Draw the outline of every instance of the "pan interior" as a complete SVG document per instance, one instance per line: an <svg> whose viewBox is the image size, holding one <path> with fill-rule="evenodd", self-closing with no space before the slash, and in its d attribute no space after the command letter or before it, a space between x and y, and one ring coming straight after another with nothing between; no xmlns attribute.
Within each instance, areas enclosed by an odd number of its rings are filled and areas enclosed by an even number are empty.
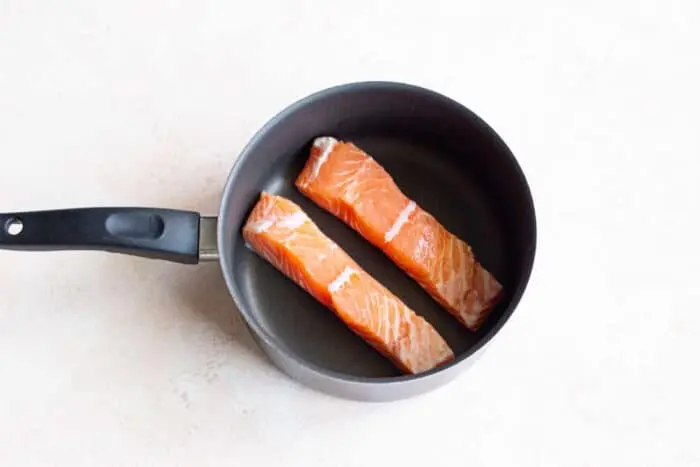
<svg viewBox="0 0 700 467"><path fill-rule="evenodd" d="M521 210L528 207L529 193L508 150L479 119L453 103L429 93L408 89L378 92L332 93L303 104L279 116L257 136L241 157L246 157L236 168L235 180L225 197L225 229L231 235L224 243L224 267L233 268L235 295L245 313L272 337L276 344L297 357L322 369L357 377L393 377L401 374L393 365L352 332L332 313L246 246L239 232L261 190L287 197L301 206L325 233L342 247L367 271L432 324L447 341L458 357L467 353L500 321L512 306L523 276L531 239L524 231L529 219ZM308 200L293 185L308 156L313 136L330 135L353 142L365 150L387 169L404 193L433 215L451 231L469 243L480 262L506 286L506 296L477 333L466 329L380 251L343 223Z"/></svg>

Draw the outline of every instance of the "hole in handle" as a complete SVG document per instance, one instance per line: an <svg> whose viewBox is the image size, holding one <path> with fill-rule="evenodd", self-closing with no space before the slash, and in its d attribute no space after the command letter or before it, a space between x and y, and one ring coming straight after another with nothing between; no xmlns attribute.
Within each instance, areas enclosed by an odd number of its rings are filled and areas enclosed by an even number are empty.
<svg viewBox="0 0 700 467"><path fill-rule="evenodd" d="M8 235L13 236L17 236L22 232L23 228L23 223L21 219L17 218L10 218L5 224L5 230Z"/></svg>

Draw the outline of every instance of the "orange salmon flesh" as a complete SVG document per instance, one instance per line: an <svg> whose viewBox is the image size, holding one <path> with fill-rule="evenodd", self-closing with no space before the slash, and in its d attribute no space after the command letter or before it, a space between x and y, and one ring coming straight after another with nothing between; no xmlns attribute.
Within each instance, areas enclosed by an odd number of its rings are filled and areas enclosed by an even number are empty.
<svg viewBox="0 0 700 467"><path fill-rule="evenodd" d="M469 245L446 229L438 220L402 193L390 174L368 154L350 142L343 142L331 137L318 137L314 142L308 159L296 182L297 188L308 198L350 226L369 242L381 250L398 266L418 283L445 309L473 332L479 328L502 295L502 286L476 259Z"/></svg>
<svg viewBox="0 0 700 467"><path fill-rule="evenodd" d="M243 227L243 237L253 250L317 300L335 313L346 325L404 373L415 374L427 371L454 359L454 353L433 326L409 308L398 298L366 272L344 251L321 231L300 207L288 199L263 192Z"/></svg>

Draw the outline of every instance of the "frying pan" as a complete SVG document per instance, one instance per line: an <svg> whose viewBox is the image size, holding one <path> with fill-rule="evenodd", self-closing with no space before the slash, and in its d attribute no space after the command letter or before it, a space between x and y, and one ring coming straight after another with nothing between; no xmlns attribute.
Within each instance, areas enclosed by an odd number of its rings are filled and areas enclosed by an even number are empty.
<svg viewBox="0 0 700 467"><path fill-rule="evenodd" d="M297 101L270 120L248 143L233 166L223 192L218 218L204 217L195 212L148 208L89 208L0 214L0 249L36 251L67 250L100 250L189 264L218 259L230 294L258 345L281 370L306 385L335 396L368 401L387 401L409 397L439 387L470 366L515 310L528 283L535 257L536 217L529 185L513 154L492 128L464 106L434 91L402 83L362 82L328 88ZM301 195L293 183L308 156L313 139L322 134L353 142L373 156L391 174L402 191L439 220L449 230L470 244L478 260L504 285L504 297L477 332L468 331L382 253L341 222ZM349 253L359 264L437 329L456 353L455 361L419 375L404 375L356 335L331 312L244 245L240 229L262 190L287 197L301 206L328 236Z"/></svg>

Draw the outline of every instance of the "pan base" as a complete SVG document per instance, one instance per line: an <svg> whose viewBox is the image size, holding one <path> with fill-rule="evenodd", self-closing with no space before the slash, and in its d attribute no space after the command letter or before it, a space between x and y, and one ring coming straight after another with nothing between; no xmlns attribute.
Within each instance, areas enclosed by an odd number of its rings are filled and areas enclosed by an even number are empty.
<svg viewBox="0 0 700 467"><path fill-rule="evenodd" d="M506 285L510 282L505 228L488 189L472 171L465 169L464 161L470 158L470 154L446 153L452 150L441 146L394 135L361 135L349 133L332 135L339 138L350 140L366 151L385 167L405 194L433 215L448 229L470 244L480 262ZM252 317L278 342L313 365L326 370L358 377L390 377L401 375L396 368L344 325L336 316L264 260L242 244L238 238L236 248L236 276ZM422 288L389 260L384 254L343 223L308 200L293 185L309 154L308 145L270 169L266 183L259 189L287 197L301 206L325 233L342 247L367 271L432 324L447 341L458 357L468 351L499 317L506 300L496 308L478 333L471 332L437 304Z"/></svg>

